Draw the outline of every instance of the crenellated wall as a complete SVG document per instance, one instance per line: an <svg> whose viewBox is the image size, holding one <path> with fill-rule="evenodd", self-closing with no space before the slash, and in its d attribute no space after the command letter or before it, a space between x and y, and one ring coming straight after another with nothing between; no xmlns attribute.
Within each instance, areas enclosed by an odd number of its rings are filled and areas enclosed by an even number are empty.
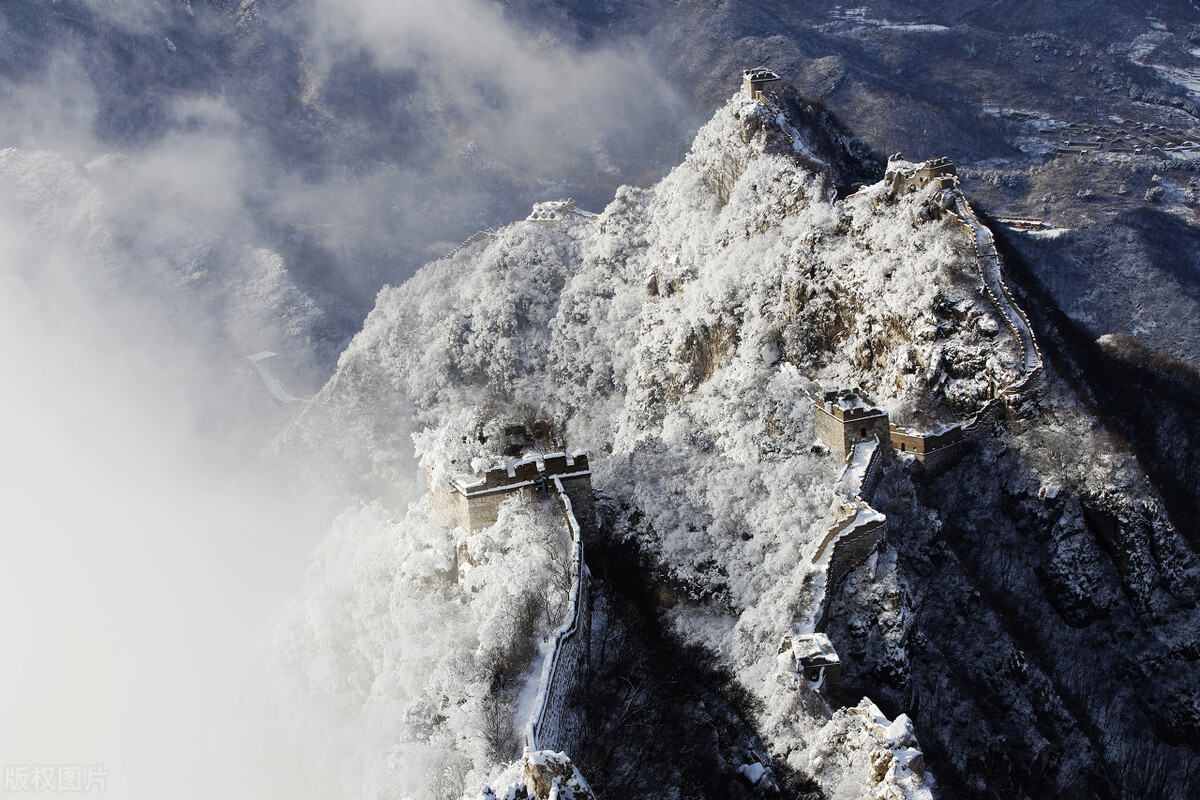
<svg viewBox="0 0 1200 800"><path fill-rule="evenodd" d="M963 437L965 442L973 444L978 442L982 439L995 435L997 426L1007 417L1008 405L1003 399L998 398L988 403L968 422L963 427Z"/></svg>
<svg viewBox="0 0 1200 800"><path fill-rule="evenodd" d="M964 426L960 424L953 424L933 433L925 433L911 430L895 425L891 426L890 436L891 444L897 452L910 455L920 464L927 475L938 475L953 465L968 451L970 442L965 438Z"/></svg>
<svg viewBox="0 0 1200 800"><path fill-rule="evenodd" d="M462 528L471 532L495 523L501 502L516 495L531 503L546 499L559 505L570 542L570 565L571 583L564 623L551 635L551 650L543 662L534 707L526 726L525 743L530 750L570 751L578 738L578 725L571 712L570 698L590 657L592 599L589 572L585 564L581 526L594 523L594 502L588 456L582 451L515 460L482 473L455 476L442 486L433 485L432 472L427 473L431 506L451 514Z"/></svg>
<svg viewBox="0 0 1200 800"><path fill-rule="evenodd" d="M827 586L836 586L845 575L867 562L868 558L876 551L886 536L886 517L870 508L867 513L858 515L855 523L834 541L829 563L827 582Z"/></svg>
<svg viewBox="0 0 1200 800"><path fill-rule="evenodd" d="M571 708L570 698L590 657L591 609L590 574L585 564L581 529L575 511L573 497L561 478L551 477L548 487L561 508L571 538L571 568L572 582L566 618L563 624L552 636L552 650L544 662L533 711L526 727L526 746L532 750L550 750L558 752L572 752L580 732Z"/></svg>
<svg viewBox="0 0 1200 800"><path fill-rule="evenodd" d="M884 468L889 456L887 446L883 443L887 440L876 438L877 445L872 452L859 486L858 495L863 498L871 498L882 477Z"/></svg>
<svg viewBox="0 0 1200 800"><path fill-rule="evenodd" d="M592 512L591 474L587 454L584 450L569 454L557 453L511 461L506 464L481 473L457 475L441 486L428 485L431 505L452 515L459 526L468 531L482 530L496 522L501 504L513 494L521 495L526 502L535 502L548 493L548 479L561 478L563 490L579 504L579 511L585 522L590 520ZM432 481L432 473L427 471L427 481Z"/></svg>
<svg viewBox="0 0 1200 800"><path fill-rule="evenodd" d="M896 160L890 161L885 180L893 196L922 189L936 183L940 205L953 212L952 217L962 229L972 237L981 283L981 291L993 305L1022 350L1022 373L1019 379L1000 390L996 398L983 407L974 419L929 433L886 424L886 413L874 408L887 429L882 440L890 443L897 452L912 456L926 475L937 475L952 467L983 435L991 435L996 425L1010 410L1017 414L1026 413L1031 407L1026 404L1038 390L1044 375L1042 355L1026 314L1017 304L1003 278L1001 261L991 231L978 220L962 192L953 163L944 158L917 164ZM875 428L852 423L854 416L868 416L869 408L838 408L837 399L844 395L858 397L855 391L843 390L839 392L826 392L822 398L815 397L814 434L835 453L843 455L851 451L855 434L876 433Z"/></svg>
<svg viewBox="0 0 1200 800"><path fill-rule="evenodd" d="M860 390L843 389L827 392L811 398L814 404L814 433L835 455L844 456L851 452L856 445L877 438L887 441L889 426L887 413L873 404L863 396Z"/></svg>
<svg viewBox="0 0 1200 800"><path fill-rule="evenodd" d="M441 258L446 259L451 258L461 251L479 242L488 241L492 241L498 238L498 234L493 229L490 228L477 232L465 240L459 245Z"/></svg>
<svg viewBox="0 0 1200 800"><path fill-rule="evenodd" d="M1043 365L1041 353L1027 316L1014 300L1002 274L1001 261L990 229L980 223L955 180L953 188L945 193L958 220L972 237L975 244L976 255L985 294L996 308L1021 346L1023 358L1023 378L1006 391L1020 395L1035 388L1041 376Z"/></svg>
<svg viewBox="0 0 1200 800"><path fill-rule="evenodd" d="M886 532L886 516L872 508L860 498L839 508L838 518L817 549L812 560L815 565L828 553L826 569L826 587L833 587L846 574L864 563L884 539Z"/></svg>

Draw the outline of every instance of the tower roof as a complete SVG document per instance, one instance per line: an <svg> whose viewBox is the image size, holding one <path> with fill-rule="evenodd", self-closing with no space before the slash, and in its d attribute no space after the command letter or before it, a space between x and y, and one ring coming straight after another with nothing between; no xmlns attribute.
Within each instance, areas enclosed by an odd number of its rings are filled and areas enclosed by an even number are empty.
<svg viewBox="0 0 1200 800"><path fill-rule="evenodd" d="M780 76L771 70L762 66L744 70L743 73L744 78L755 82L763 81L780 80Z"/></svg>

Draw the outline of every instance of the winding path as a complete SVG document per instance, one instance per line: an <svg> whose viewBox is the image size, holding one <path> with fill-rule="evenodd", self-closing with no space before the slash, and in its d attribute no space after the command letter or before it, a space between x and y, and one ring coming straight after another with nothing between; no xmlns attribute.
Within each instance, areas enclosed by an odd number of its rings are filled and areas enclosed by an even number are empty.
<svg viewBox="0 0 1200 800"><path fill-rule="evenodd" d="M270 367L268 360L276 357L276 353L269 351L263 351L245 357L252 363L269 394L279 403L288 404L299 402L308 403L310 398L298 397L289 392Z"/></svg>
<svg viewBox="0 0 1200 800"><path fill-rule="evenodd" d="M1023 352L1023 368L1027 378L1042 368L1042 358L1027 317L1014 301L1003 279L1000 257L996 249L992 232L979 221L960 190L952 189L953 208L957 217L971 231L975 244L977 258L986 293L1005 319L1021 345Z"/></svg>
<svg viewBox="0 0 1200 800"><path fill-rule="evenodd" d="M569 735L566 719L568 690L587 657L587 640L590 635L588 600L590 573L584 561L582 535L571 500L559 477L555 476L549 488L559 503L567 526L571 544L571 585L565 622L552 634L551 649L542 664L534 706L526 725L525 744L529 750L567 750Z"/></svg>

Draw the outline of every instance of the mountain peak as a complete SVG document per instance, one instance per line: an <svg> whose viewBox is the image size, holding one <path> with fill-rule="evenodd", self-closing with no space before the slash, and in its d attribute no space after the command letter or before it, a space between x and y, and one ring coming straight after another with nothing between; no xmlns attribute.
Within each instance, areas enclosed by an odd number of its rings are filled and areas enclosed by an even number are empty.
<svg viewBox="0 0 1200 800"><path fill-rule="evenodd" d="M907 613L888 531L917 538L972 517L976 477L949 496L954 513L943 522L928 511L927 485L940 476L936 451L954 449L940 464L974 475L1004 460L1004 476L990 479L988 492L1034 498L1047 479L1021 461L1060 458L1022 426L1059 431L1079 410L1064 404L1042 418L1032 388L1042 380L1041 355L1027 319L1007 292L991 233L974 217L950 160L881 162L820 106L782 84L731 97L701 129L683 161L651 188L622 187L600 215L587 215L568 200L539 203L527 218L473 238L449 256L427 265L403 286L385 292L340 361L337 373L301 418L292 434L353 464L342 471L400 485L410 468L413 442L394 420L414 419L422 459L437 483L437 464L502 463L506 430L553 430L554 449L587 448L589 477L612 501L603 505L607 541L632 541L665 595L680 599L667 614L681 637L706 643L764 709L756 729L798 774L808 771L829 796L849 795L871 774L905 797L928 797L920 752L906 719L890 722L870 701L841 711L779 671L781 641L813 634L824 618L844 641L860 637L855 609L865 602L879 623L867 650L836 648L848 673L860 659L880 663L907 647ZM447 524L423 501L410 507L408 524L418 531ZM855 606L837 586L844 577L865 600ZM450 548L483 532L449 533ZM854 396L854 404L836 411L827 401ZM758 760L740 774L763 775ZM830 753L858 753L833 765ZM1107 465L1103 483L1120 477Z"/></svg>

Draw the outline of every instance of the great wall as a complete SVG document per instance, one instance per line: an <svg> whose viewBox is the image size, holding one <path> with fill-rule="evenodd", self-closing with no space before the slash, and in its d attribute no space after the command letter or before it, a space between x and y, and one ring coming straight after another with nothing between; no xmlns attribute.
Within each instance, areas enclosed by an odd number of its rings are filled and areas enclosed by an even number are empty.
<svg viewBox="0 0 1200 800"><path fill-rule="evenodd" d="M887 537L887 517L869 505L888 463L897 457L929 478L950 469L974 443L992 434L1007 414L1019 413L1040 385L1043 371L1042 356L1025 313L1018 307L1002 277L1001 261L991 231L978 220L962 192L954 165L947 159L913 163L890 159L884 181L894 196L937 186L933 199L973 240L981 293L988 298L1021 348L1022 372L1012 384L1000 388L973 418L929 432L915 431L890 423L886 411L874 405L860 389L842 389L810 395L814 410L813 436L844 461L831 511L835 520L811 557L817 569L813 603L799 615L779 646L779 663L803 686L825 698L831 708L840 708L841 659L823 628L827 596L846 575L866 563ZM551 635L538 678L536 699L524 728L526 781L539 785L549 768L563 779L582 780L566 755L576 746L578 732L570 719L568 697L588 660L591 628L591 589L579 516L594 520L591 474L586 451L525 457L475 475L456 475L440 486L429 485L431 504L452 516L462 529L473 532L496 522L502 501L515 495L529 502L553 501L559 503L570 544L570 591L564 622ZM743 73L743 93L749 98L771 107L781 83L778 75L759 67ZM906 718L892 723L866 698L849 710L877 740ZM557 222L580 213L570 200L538 205L528 219L540 223ZM890 770L919 768L911 738L898 745ZM489 230L469 238L460 248L497 235ZM548 782L544 793L533 792L538 798L555 796Z"/></svg>
<svg viewBox="0 0 1200 800"><path fill-rule="evenodd" d="M568 698L572 679L576 679L588 661L590 653L591 609L590 574L585 562L581 528L574 512L572 501L560 478L555 476L552 480L555 496L560 504L571 541L570 563L571 587L565 623L552 635L551 652L544 662L533 711L526 726L525 746L532 751L572 752L577 741L576 733L568 714Z"/></svg>
<svg viewBox="0 0 1200 800"><path fill-rule="evenodd" d="M596 214L579 209L573 199L568 198L564 200L551 201L535 204L526 220L532 222L544 224L553 224L573 217L584 219L597 216ZM476 232L466 239L443 256L441 260L450 259L464 250L478 243L494 241L499 235L492 227Z"/></svg>
<svg viewBox="0 0 1200 800"><path fill-rule="evenodd" d="M502 501L515 497L525 502L557 502L563 518L569 549L570 586L564 622L547 638L533 706L524 729L525 752L570 752L576 743L577 731L569 713L568 696L589 658L591 623L590 573L585 563L581 521L588 525L594 516L591 474L586 451L560 452L517 459L481 473L454 475L441 485L429 487L430 504L451 516L459 527L467 531L481 530L497 522Z"/></svg>
<svg viewBox="0 0 1200 800"><path fill-rule="evenodd" d="M515 492L530 501L538 501L552 490L565 491L577 508L589 516L591 511L591 474L586 450L572 453L553 453L517 459L481 473L452 475L442 486L430 487L430 498L433 506L452 515L458 525L467 531L477 531L496 523L501 503Z"/></svg>
<svg viewBox="0 0 1200 800"><path fill-rule="evenodd" d="M823 627L826 595L847 574L866 562L887 536L886 516L869 505L886 463L896 454L930 478L950 469L974 443L991 434L1006 413L1019 412L1040 386L1043 372L1042 356L1027 317L1016 303L1003 279L1001 262L991 231L979 222L961 190L953 163L943 158L916 164L893 158L883 179L893 197L935 185L934 204L950 213L955 222L972 238L980 280L980 292L990 300L1021 349L1021 375L1010 385L1001 387L973 418L929 432L919 432L890 423L886 411L874 405L860 389L841 389L810 396L814 407L814 434L832 453L843 457L845 464L838 485L835 521L813 555L812 564L825 566L814 588L814 607L803 612L781 644L780 654L793 654L797 673L823 673L829 641L819 630ZM827 693L829 701L837 703L836 689ZM826 684L808 679L809 685Z"/></svg>

